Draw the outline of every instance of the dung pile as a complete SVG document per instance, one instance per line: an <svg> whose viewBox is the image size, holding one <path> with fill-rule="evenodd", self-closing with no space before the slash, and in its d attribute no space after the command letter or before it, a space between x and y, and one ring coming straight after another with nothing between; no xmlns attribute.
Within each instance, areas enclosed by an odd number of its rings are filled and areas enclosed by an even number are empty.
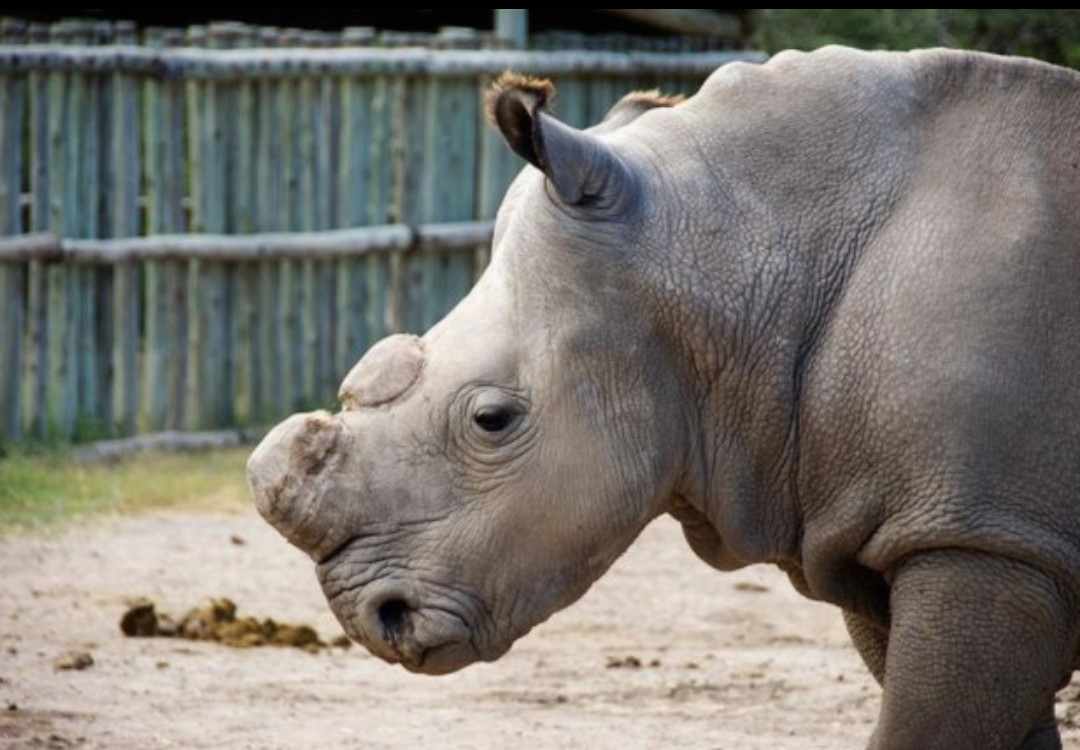
<svg viewBox="0 0 1080 750"><path fill-rule="evenodd" d="M282 646L299 648L310 653L315 653L330 646L348 647L350 641L342 635L328 644L320 639L316 631L310 626L279 623L269 618L259 620L253 617L237 617L237 605L227 597L208 600L207 605L189 610L183 617L177 619L165 613L157 613L155 604L147 599L139 599L131 604L120 620L120 630L128 637L166 637L218 642L230 647L243 648L263 646Z"/></svg>

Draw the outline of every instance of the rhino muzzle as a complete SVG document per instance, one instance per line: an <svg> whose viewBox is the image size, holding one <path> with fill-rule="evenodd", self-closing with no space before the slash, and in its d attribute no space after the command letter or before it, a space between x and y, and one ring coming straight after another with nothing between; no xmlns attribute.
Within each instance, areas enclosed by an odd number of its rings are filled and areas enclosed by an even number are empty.
<svg viewBox="0 0 1080 750"><path fill-rule="evenodd" d="M399 664L411 671L432 674L442 674L454 671L474 662L480 657L472 644L472 630L462 617L453 614L445 607L433 608L425 606L423 593L416 584L405 580L391 578L387 580L378 580L348 595L331 599L331 608L351 639L362 644L374 655L389 663ZM336 565L336 560L318 567L321 580L328 574L328 569Z"/></svg>

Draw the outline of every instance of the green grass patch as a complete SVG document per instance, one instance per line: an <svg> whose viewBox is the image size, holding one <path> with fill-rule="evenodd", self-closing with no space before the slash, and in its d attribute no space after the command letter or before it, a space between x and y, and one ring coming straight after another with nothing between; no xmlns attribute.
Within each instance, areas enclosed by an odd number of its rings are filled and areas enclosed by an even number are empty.
<svg viewBox="0 0 1080 750"><path fill-rule="evenodd" d="M232 512L250 507L244 464L252 449L246 447L226 450L144 454L114 463L84 464L65 454L56 452L0 457L0 534L26 529L44 528L100 514L126 514L155 509L175 509Z"/></svg>

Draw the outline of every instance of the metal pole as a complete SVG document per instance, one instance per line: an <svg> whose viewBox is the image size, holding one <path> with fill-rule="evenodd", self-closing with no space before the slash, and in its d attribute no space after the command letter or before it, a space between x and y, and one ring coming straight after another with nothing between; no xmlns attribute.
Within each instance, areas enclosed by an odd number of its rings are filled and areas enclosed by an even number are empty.
<svg viewBox="0 0 1080 750"><path fill-rule="evenodd" d="M495 30L497 37L509 41L515 49L523 49L527 46L528 32L528 9L495 9Z"/></svg>

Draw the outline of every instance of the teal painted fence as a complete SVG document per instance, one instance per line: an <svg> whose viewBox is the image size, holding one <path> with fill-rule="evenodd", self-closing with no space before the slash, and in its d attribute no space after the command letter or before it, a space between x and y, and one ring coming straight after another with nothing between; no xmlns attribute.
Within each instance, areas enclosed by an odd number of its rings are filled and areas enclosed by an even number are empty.
<svg viewBox="0 0 1080 750"><path fill-rule="evenodd" d="M556 79L559 116L574 125L591 124L627 90L657 87L669 92L692 92L711 69L737 55L564 50L536 52L484 49L485 39L457 31L452 39L426 38L427 47L398 47L362 28L331 35L223 24L186 30L136 30L129 24L73 21L45 27L0 20L0 443L31 439L84 440L170 430L198 430L268 424L297 409L333 404L339 380L368 346L391 331L424 331L465 294L487 259L490 220L520 163L483 124L479 103L493 76L509 68Z"/></svg>

